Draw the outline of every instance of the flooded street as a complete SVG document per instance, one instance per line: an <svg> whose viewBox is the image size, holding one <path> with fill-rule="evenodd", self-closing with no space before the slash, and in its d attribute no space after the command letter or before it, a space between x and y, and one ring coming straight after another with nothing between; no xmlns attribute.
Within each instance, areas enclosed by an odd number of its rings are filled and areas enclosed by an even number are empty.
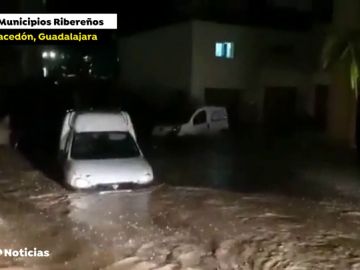
<svg viewBox="0 0 360 270"><path fill-rule="evenodd" d="M360 270L360 0L165 0L159 1L3 0L0 15L0 142L0 270Z"/></svg>
<svg viewBox="0 0 360 270"><path fill-rule="evenodd" d="M238 142L233 138L203 139L195 142L183 141L178 143L154 142L145 152L152 164L159 180L164 183L151 189L131 192L105 193L86 193L70 192L32 167L19 155L8 149L1 149L0 168L1 172L0 183L0 249L36 248L40 250L49 250L51 256L44 258L19 258L0 256L0 269L97 269L101 270L134 269L140 270L155 269L222 269L281 269L294 270L317 269L360 269L360 171L354 154L348 151L328 147L324 144L295 139L280 143L266 140L260 143L250 136Z"/></svg>

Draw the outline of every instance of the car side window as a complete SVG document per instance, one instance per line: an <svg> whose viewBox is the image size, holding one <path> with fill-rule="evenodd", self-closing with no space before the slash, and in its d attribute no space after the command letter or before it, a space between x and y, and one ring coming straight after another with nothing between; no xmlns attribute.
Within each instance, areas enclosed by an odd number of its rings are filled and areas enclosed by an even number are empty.
<svg viewBox="0 0 360 270"><path fill-rule="evenodd" d="M226 117L223 111L217 110L219 111L214 111L211 116L211 121L214 122L221 121L225 119L226 119Z"/></svg>
<svg viewBox="0 0 360 270"><path fill-rule="evenodd" d="M194 116L193 123L194 125L198 125L203 124L207 122L206 111L201 111L197 113L195 117Z"/></svg>

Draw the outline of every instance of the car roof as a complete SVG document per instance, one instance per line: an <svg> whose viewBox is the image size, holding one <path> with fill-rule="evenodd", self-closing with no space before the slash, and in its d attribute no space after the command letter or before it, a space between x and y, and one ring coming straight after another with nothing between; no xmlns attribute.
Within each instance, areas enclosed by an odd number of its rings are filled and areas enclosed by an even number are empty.
<svg viewBox="0 0 360 270"><path fill-rule="evenodd" d="M93 132L116 131L130 131L131 127L131 122L129 115L125 112L117 112L95 111L83 111L81 112L76 112L74 119L72 123L72 126L76 132Z"/></svg>

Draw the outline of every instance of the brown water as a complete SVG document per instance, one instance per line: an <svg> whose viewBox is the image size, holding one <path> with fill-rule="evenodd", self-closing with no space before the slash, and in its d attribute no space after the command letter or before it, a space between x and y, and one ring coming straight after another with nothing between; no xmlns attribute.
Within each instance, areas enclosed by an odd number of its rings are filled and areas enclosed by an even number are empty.
<svg viewBox="0 0 360 270"><path fill-rule="evenodd" d="M18 266L33 269L201 269L298 269L360 269L360 210L358 202L359 186L357 165L351 161L350 155L342 157L339 152L321 149L318 155L309 151L304 154L304 148L284 151L275 145L265 149L241 145L235 149L224 146L184 148L176 154L164 144L158 146L149 157L154 165L156 174L168 183L150 190L140 190L135 192L101 193L75 193L69 192L31 167L12 151L2 149L0 157L0 190L0 248L36 248L50 251L51 256L47 258L17 258L0 257L0 267ZM237 192L230 192L225 190L233 189Z"/></svg>

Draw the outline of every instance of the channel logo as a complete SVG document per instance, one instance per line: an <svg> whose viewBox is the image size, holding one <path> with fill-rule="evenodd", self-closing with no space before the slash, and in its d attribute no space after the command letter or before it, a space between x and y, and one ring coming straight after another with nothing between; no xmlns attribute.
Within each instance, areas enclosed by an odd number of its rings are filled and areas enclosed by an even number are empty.
<svg viewBox="0 0 360 270"><path fill-rule="evenodd" d="M14 258L23 257L48 257L50 256L50 252L47 250L40 250L36 248L31 249L25 248L23 249L18 249L20 250L14 249L0 249L0 256L7 257L16 257Z"/></svg>

